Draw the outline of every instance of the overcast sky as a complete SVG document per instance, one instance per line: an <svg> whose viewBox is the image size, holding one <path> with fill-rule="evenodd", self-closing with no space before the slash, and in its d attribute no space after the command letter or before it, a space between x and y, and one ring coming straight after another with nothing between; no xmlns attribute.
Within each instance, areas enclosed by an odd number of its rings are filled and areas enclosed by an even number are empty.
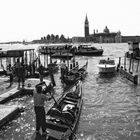
<svg viewBox="0 0 140 140"><path fill-rule="evenodd" d="M86 13L89 21L89 28L90 34L93 33L93 29L98 29L98 32L102 32L106 25L109 28L110 32L115 32L120 30L123 35L140 35L140 0L0 0L0 42L7 41L14 41L18 40L20 41L25 40L29 41L34 39L38 39L49 34L59 35L63 34L67 37L80 36L84 36L84 24Z"/></svg>

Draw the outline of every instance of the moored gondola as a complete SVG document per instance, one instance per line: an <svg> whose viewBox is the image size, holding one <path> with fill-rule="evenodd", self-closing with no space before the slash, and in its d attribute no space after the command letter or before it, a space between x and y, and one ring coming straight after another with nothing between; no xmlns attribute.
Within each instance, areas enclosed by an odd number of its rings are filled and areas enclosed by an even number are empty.
<svg viewBox="0 0 140 140"><path fill-rule="evenodd" d="M85 65L84 64L81 68L75 69L78 67L76 67L73 69L65 73L65 71L63 75L62 73L61 79L62 83L65 83L67 85L71 85L78 81L79 80L83 80L85 77L87 73L87 72L88 60Z"/></svg>
<svg viewBox="0 0 140 140"><path fill-rule="evenodd" d="M55 102L54 104L47 113L46 116L46 129L48 133L45 137L45 138L45 140L71 140L75 138L75 134L77 129L78 122L79 120L82 107L83 100L82 99L82 85L81 81L78 81L71 89L63 94L62 95L57 101L52 97L53 98ZM35 140L39 140L43 137L44 137L39 134L33 134L32 138L30 139Z"/></svg>

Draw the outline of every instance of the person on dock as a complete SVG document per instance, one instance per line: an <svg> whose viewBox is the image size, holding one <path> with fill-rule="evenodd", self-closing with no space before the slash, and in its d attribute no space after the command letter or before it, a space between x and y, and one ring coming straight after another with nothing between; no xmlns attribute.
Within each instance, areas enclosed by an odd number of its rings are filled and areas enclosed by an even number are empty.
<svg viewBox="0 0 140 140"><path fill-rule="evenodd" d="M42 135L47 135L46 128L46 120L45 115L46 117L45 113L45 111L44 104L45 106L45 101L49 101L51 98L48 96L44 94L43 93L42 87L40 84L39 86L37 85L33 93L34 107L34 109L36 117L36 134L40 134L40 129L42 129Z"/></svg>
<svg viewBox="0 0 140 140"><path fill-rule="evenodd" d="M21 68L21 76L22 88L24 88L25 80L25 65L23 60L22 59Z"/></svg>
<svg viewBox="0 0 140 140"><path fill-rule="evenodd" d="M43 82L44 70L44 68L41 63L38 69L37 69L39 73L40 82Z"/></svg>
<svg viewBox="0 0 140 140"><path fill-rule="evenodd" d="M63 77L66 67L66 64L64 59L63 62L61 64L61 76Z"/></svg>
<svg viewBox="0 0 140 140"><path fill-rule="evenodd" d="M25 75L25 71L24 62L20 63L20 61L18 57L16 64L15 63L15 68L16 74L18 81L18 89L20 88L20 84L22 81L22 88L24 88Z"/></svg>
<svg viewBox="0 0 140 140"><path fill-rule="evenodd" d="M11 87L13 83L13 71L10 63L7 68L7 75L9 75L10 79L10 86L8 87Z"/></svg>

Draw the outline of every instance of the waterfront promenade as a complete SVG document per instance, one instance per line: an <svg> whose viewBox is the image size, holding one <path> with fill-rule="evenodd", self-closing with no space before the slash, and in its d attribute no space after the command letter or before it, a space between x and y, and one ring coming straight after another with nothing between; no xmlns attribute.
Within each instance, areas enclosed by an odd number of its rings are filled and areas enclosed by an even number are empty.
<svg viewBox="0 0 140 140"><path fill-rule="evenodd" d="M25 87L20 89L18 89L18 83L16 82L14 82L12 86L9 86L9 83L6 77L1 79L6 81L1 82L0 89L1 90L0 95L0 128L7 123L13 119L14 119L14 117L23 111L24 111L24 107L19 105L7 105L4 103L8 102L13 99L18 97L19 96L25 94L23 95L28 94L32 94L32 93L34 89L35 85L39 83L39 79L34 78L28 79L25 81ZM44 80L47 81L45 82L49 84L49 81L48 80Z"/></svg>

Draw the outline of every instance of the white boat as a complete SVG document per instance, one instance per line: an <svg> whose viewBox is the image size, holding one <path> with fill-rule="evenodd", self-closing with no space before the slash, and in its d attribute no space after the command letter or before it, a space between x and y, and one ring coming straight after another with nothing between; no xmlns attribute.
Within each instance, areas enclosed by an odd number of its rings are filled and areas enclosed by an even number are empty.
<svg viewBox="0 0 140 140"><path fill-rule="evenodd" d="M110 61L109 57L107 60L103 59L100 60L98 65L96 66L99 68L99 72L102 73L113 73L117 70L116 69L115 61L111 59Z"/></svg>

